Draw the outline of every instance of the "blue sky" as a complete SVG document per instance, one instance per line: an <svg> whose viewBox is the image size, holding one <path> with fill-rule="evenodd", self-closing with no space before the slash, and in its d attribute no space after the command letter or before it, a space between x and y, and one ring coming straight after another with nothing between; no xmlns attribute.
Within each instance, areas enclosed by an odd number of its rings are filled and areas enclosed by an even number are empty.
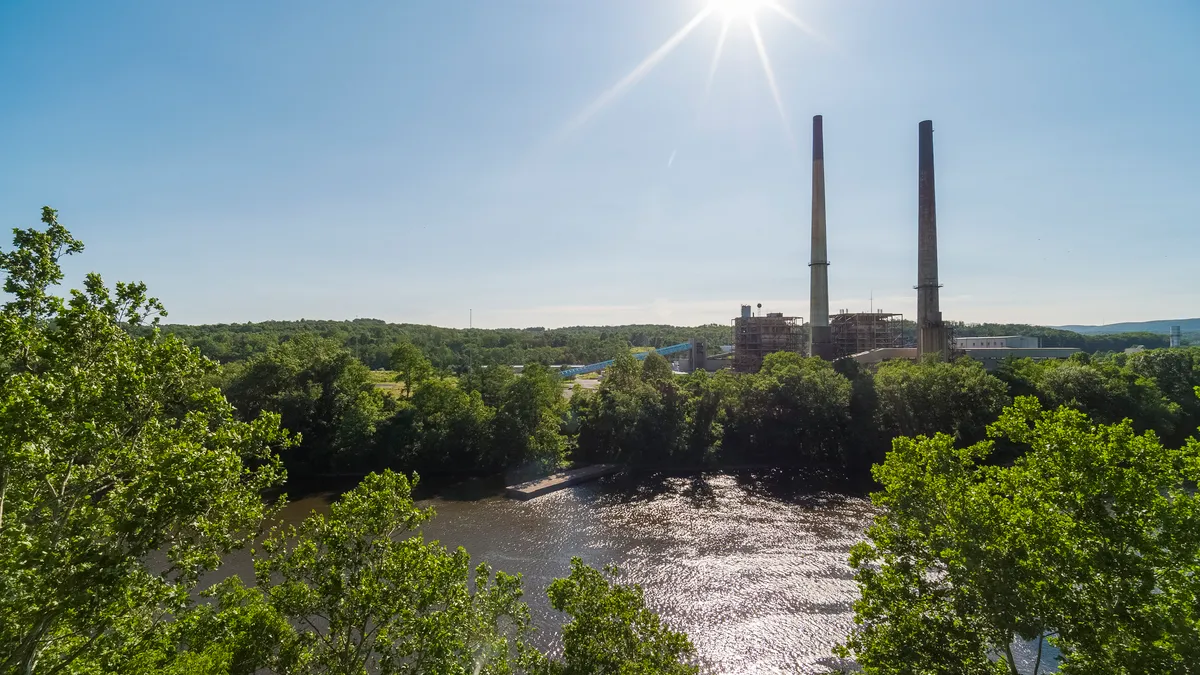
<svg viewBox="0 0 1200 675"><path fill-rule="evenodd" d="M364 0L352 2L71 2L10 0L0 3L0 225L34 226L43 203L54 206L88 250L66 266L71 281L94 269L109 280L145 280L171 311L170 321L189 323L363 317L454 326L502 326L727 322L743 302L807 316L811 115L824 114L832 310L877 308L915 314L917 123L934 119L943 312L947 319L1067 324L1200 316L1200 5L1193 0L1110 2L778 0L819 35L814 38L769 9L756 14L787 122L782 121L746 21L734 20L706 96L722 16L712 14L635 84L579 124L581 114L704 8L708 0Z"/></svg>

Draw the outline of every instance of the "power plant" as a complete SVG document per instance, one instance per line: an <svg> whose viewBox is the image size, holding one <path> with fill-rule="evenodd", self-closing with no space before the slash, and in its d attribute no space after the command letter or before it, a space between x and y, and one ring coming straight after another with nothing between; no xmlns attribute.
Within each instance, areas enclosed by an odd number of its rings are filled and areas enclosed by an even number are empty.
<svg viewBox="0 0 1200 675"><path fill-rule="evenodd" d="M832 361L849 358L866 365L892 359L946 359L963 356L979 361L987 369L994 369L1009 358L1041 360L1067 358L1079 349L1041 346L1037 338L1022 336L952 337L940 311L935 180L932 121L926 119L918 124L917 201L917 250L915 345L905 337L904 315L873 309L869 312L852 312L844 309L831 316L829 308L829 291L823 117L815 115L812 128L811 226L809 320L776 312L763 313L761 305L742 304L740 315L732 320L733 345L722 348L719 354L709 354L697 340L657 349L660 354L680 353L686 360L676 364L676 368L713 370L731 365L736 372L757 373L769 353L792 352ZM597 371L611 364L612 360L561 371L564 376ZM1180 344L1179 327L1172 329L1172 346Z"/></svg>
<svg viewBox="0 0 1200 675"><path fill-rule="evenodd" d="M829 309L828 258L824 159L823 116L813 116L810 279L810 307L808 324L775 312L755 317L744 304L741 317L734 320L734 369L740 372L756 372L761 365L763 357L771 351L793 351L830 360L871 353L904 356L903 315L878 311L866 313L843 310L831 317ZM945 356L948 350L938 307L937 288L936 235L933 213L933 190L931 122L922 122L919 167L919 204L918 316L927 318L930 327L921 354L936 351ZM930 132L928 149L924 143L926 126ZM925 282L931 275L932 287Z"/></svg>
<svg viewBox="0 0 1200 675"><path fill-rule="evenodd" d="M830 316L829 295L823 121L821 114L813 117L810 285L810 322L778 313L754 313L749 305L743 305L741 315L733 321L732 367L738 372L757 372L767 354L785 350L830 360L852 358L861 363L874 363L895 358L920 359L927 356L941 360L950 359L952 351L979 361L990 370L1008 358L1061 359L1079 350L1072 348L1042 348L1035 337L1009 336L985 338L965 337L952 338L940 311L934 158L933 153L933 122L927 119L918 124L917 220L916 345L905 344L903 315L879 311L853 312L842 310ZM1178 339L1178 330L1173 333L1173 345Z"/></svg>

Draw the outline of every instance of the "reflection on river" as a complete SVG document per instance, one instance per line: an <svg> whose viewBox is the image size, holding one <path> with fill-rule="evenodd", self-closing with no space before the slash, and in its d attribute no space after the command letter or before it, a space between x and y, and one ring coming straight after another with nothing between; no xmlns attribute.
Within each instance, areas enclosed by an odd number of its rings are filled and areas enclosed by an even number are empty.
<svg viewBox="0 0 1200 675"><path fill-rule="evenodd" d="M424 528L425 534L450 546L464 546L474 557L506 571L521 573L538 632L537 641L543 649L556 645L563 617L550 608L543 591L552 578L566 575L570 558L576 554L595 567L610 563L620 566L623 579L644 585L648 602L672 627L688 632L696 645L707 673L821 673L836 663L829 650L851 626L851 603L857 592L845 559L851 545L859 540L873 512L868 499L830 490L792 474L744 474L629 479L620 476L568 489L526 503L494 497L471 501L436 498L423 502L436 508L438 516Z"/></svg>
<svg viewBox="0 0 1200 675"><path fill-rule="evenodd" d="M852 624L852 604L858 593L847 563L849 548L861 538L875 511L863 490L796 472L772 471L705 474L679 477L618 475L525 502L448 490L420 504L434 507L438 516L424 526L424 534L451 547L464 546L477 564L480 560L506 572L522 574L540 649L556 649L564 616L550 609L544 590L552 579L567 575L570 558L577 555L592 566L618 565L622 580L643 585L649 605L673 628L687 632L697 647L704 674L824 673L845 663L831 655L831 648L846 636ZM298 523L313 510L327 511L331 493L290 502L280 515L285 522ZM236 573L252 581L253 569L248 550L229 555L218 576ZM1037 642L1013 645L1022 672L1030 672ZM1047 647L1042 663L1053 663L1057 651Z"/></svg>

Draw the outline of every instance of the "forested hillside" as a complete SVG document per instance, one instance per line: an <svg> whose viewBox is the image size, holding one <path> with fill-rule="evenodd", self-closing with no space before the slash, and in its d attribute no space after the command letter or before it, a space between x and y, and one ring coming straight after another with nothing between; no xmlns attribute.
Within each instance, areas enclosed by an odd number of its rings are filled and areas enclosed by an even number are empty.
<svg viewBox="0 0 1200 675"><path fill-rule="evenodd" d="M474 365L542 363L546 364L587 364L609 359L632 347L662 347L697 338L714 348L731 342L730 325L715 324L693 327L658 325L590 326L549 329L542 328L506 329L457 329L415 324L391 324L377 319L358 319L350 321L309 320L207 325L166 325L163 330L177 335L200 349L205 356L223 363L242 360L266 352L271 346L303 334L334 340L372 369L386 368L393 348L399 341L417 345L436 368L458 371Z"/></svg>
<svg viewBox="0 0 1200 675"><path fill-rule="evenodd" d="M237 324L189 325L165 325L162 330L179 336L206 356L226 364L266 353L271 347L304 334L334 340L371 369L387 368L392 349L399 341L417 345L435 368L459 372L471 367L496 364L516 365L534 362L544 364L587 364L609 359L629 349L639 347L663 347L696 338L705 342L711 352L732 342L731 327L725 323L688 327L661 325L588 326L557 328L457 329L415 324L393 324L372 318L341 321L323 320L277 321ZM1030 335L1040 337L1044 347L1074 347L1092 353L1123 350L1133 344L1153 348L1167 346L1167 336L1145 333L1126 333L1107 335L1086 335L1053 328L1020 324L959 324L953 325L957 335ZM915 343L913 322L905 321L904 334L908 343Z"/></svg>
<svg viewBox="0 0 1200 675"><path fill-rule="evenodd" d="M1012 335L1033 336L1041 338L1041 347L1074 347L1090 353L1121 351L1131 346L1142 345L1148 349L1166 347L1170 344L1168 336L1149 332L1130 332L1103 334L1083 334L1057 328L1020 324L1010 324L990 323L974 324L956 323L952 325L955 334L959 336L999 336Z"/></svg>
<svg viewBox="0 0 1200 675"><path fill-rule="evenodd" d="M1071 325L1057 326L1062 329L1087 334L1108 334L1128 332L1157 333L1168 334L1173 327L1178 326L1183 333L1200 333L1200 318L1191 318L1189 319L1175 319L1135 322L1128 322L1099 325Z"/></svg>

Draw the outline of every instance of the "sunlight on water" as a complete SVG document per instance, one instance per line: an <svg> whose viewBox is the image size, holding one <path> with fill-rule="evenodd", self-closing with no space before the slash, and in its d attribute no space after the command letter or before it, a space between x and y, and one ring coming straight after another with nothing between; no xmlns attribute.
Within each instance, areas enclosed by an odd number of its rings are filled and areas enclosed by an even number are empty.
<svg viewBox="0 0 1200 675"><path fill-rule="evenodd" d="M672 627L686 631L696 643L706 673L818 673L840 663L829 651L851 626L851 605L856 591L846 559L850 546L859 539L873 512L867 499L814 490L784 475L719 475L696 478L668 478L630 482L617 478L569 489L527 503L495 498L474 501L430 500L440 515L425 528L426 536L466 547L476 561L485 561L508 572L521 572L538 633L535 641L544 648L556 647L562 617L550 608L543 591L553 578L567 574L570 557L578 555L591 565L618 564L624 580L643 584L648 602Z"/></svg>

